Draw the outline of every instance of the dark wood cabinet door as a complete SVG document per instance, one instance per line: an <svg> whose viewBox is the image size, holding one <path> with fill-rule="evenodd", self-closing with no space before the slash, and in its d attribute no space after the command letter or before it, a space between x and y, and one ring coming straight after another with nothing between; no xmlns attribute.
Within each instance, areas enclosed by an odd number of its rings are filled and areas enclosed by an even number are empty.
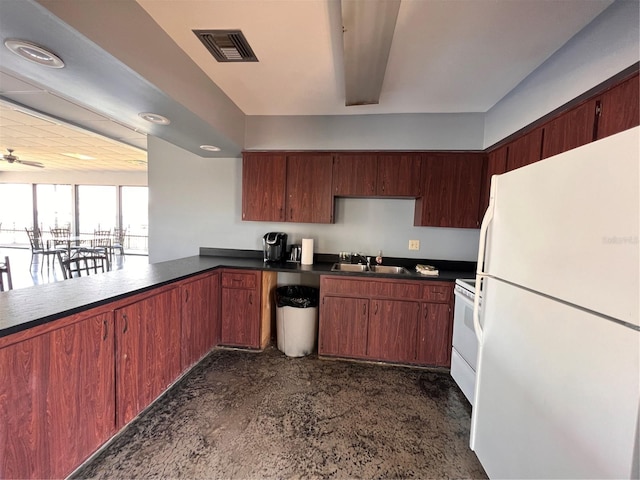
<svg viewBox="0 0 640 480"><path fill-rule="evenodd" d="M360 358L365 358L367 354L367 342L369 301L365 299L327 296L323 298L320 308L319 339L318 347L320 355L327 355Z"/></svg>
<svg viewBox="0 0 640 480"><path fill-rule="evenodd" d="M0 424L0 478L62 478L68 475L115 432L115 391L113 317L110 312L72 324L42 335L0 349L0 410L2 417Z"/></svg>
<svg viewBox="0 0 640 480"><path fill-rule="evenodd" d="M376 153L367 153L363 154L336 154L333 165L333 195L338 196L345 196L368 197L375 196L377 191L378 158Z"/></svg>
<svg viewBox="0 0 640 480"><path fill-rule="evenodd" d="M419 322L417 344L417 361L422 364L437 366L450 366L451 351L452 345L452 326L451 309L448 303L425 303L422 303L422 310Z"/></svg>
<svg viewBox="0 0 640 480"><path fill-rule="evenodd" d="M542 148L542 158L547 158L594 141L596 104L595 100L591 100L565 113L554 119L544 126L544 132Z"/></svg>
<svg viewBox="0 0 640 480"><path fill-rule="evenodd" d="M116 381L118 396L118 427L122 426L131 420L154 400L173 382L180 372L180 313L179 288L174 288L116 310Z"/></svg>
<svg viewBox="0 0 640 480"><path fill-rule="evenodd" d="M506 146L504 146L489 153L486 158L485 170L483 174L483 179L479 215L480 223L483 218L489 203L491 179L493 175L498 175L506 172L507 164L507 158L508 150Z"/></svg>
<svg viewBox="0 0 640 480"><path fill-rule="evenodd" d="M640 125L640 82L638 74L636 75L613 88L602 95L599 100L600 111L598 120L597 131L597 140Z"/></svg>
<svg viewBox="0 0 640 480"><path fill-rule="evenodd" d="M418 226L451 227L456 228L475 228L479 226L478 217L483 165L483 154L477 153L453 153L447 154L429 155L423 158L421 175L422 181L422 196L416 200L414 224Z"/></svg>
<svg viewBox="0 0 640 480"><path fill-rule="evenodd" d="M242 184L242 220L267 221L285 221L285 216L286 156L282 154L277 154L257 152L244 152L243 157Z"/></svg>
<svg viewBox="0 0 640 480"><path fill-rule="evenodd" d="M530 164L539 161L542 157L542 147L543 129L540 127L520 137L508 144L507 172Z"/></svg>
<svg viewBox="0 0 640 480"><path fill-rule="evenodd" d="M219 304L219 274L215 273L181 285L181 319L182 323L181 336L181 369L185 370L195 363L213 348L219 342L219 316L218 312Z"/></svg>
<svg viewBox="0 0 640 480"><path fill-rule="evenodd" d="M418 197L420 193L421 154L405 153L407 154L391 154L379 155L378 161L377 196L403 197Z"/></svg>
<svg viewBox="0 0 640 480"><path fill-rule="evenodd" d="M416 355L418 328L418 319L420 311L420 304L416 302L372 299L370 303L370 308L367 356L372 359L409 363L416 361Z"/></svg>
<svg viewBox="0 0 640 480"><path fill-rule="evenodd" d="M247 289L227 288L223 287L221 290L221 344L225 345L252 348L260 348L260 295L255 289Z"/></svg>
<svg viewBox="0 0 640 480"><path fill-rule="evenodd" d="M333 206L332 183L333 159L332 154L297 154L287 156L287 179L286 221L304 223L333 223Z"/></svg>

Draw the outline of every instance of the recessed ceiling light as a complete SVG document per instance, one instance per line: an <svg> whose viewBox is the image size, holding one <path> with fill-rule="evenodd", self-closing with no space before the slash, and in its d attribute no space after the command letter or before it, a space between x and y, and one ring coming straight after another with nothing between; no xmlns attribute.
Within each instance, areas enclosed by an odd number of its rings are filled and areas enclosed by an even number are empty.
<svg viewBox="0 0 640 480"><path fill-rule="evenodd" d="M163 116L158 114L147 112L143 112L138 114L138 116L147 121L155 124L162 125L166 125L170 124L170 120Z"/></svg>
<svg viewBox="0 0 640 480"><path fill-rule="evenodd" d="M202 145L201 144L200 149L207 151L216 152L221 150L219 147L211 145Z"/></svg>
<svg viewBox="0 0 640 480"><path fill-rule="evenodd" d="M89 156L89 155L73 153L62 153L62 155L66 156L80 160L95 160L95 157Z"/></svg>
<svg viewBox="0 0 640 480"><path fill-rule="evenodd" d="M4 43L9 50L15 54L25 59L34 63L52 68L63 68L65 65L63 61L58 56L44 48L30 42L14 39L7 39Z"/></svg>

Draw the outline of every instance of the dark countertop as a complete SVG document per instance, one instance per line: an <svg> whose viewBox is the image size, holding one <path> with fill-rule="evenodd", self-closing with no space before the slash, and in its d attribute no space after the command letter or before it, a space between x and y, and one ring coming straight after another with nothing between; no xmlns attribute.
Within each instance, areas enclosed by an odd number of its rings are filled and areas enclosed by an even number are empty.
<svg viewBox="0 0 640 480"><path fill-rule="evenodd" d="M336 275L420 280L453 281L457 278L470 278L474 276L474 264L470 262L430 262L441 270L438 277L426 277L413 272L413 266L410 274L393 275L364 273L330 272L336 256L317 254L312 266L307 266L292 262L280 264L264 264L261 252L251 251L202 248L199 256L195 256L147 265L133 270L119 270L102 274L29 287L0 293L0 337L2 337L92 308L137 294L220 267L295 273L326 274ZM410 266L404 259L385 259L384 264ZM413 260L413 265L426 262ZM452 268L446 271L443 266Z"/></svg>

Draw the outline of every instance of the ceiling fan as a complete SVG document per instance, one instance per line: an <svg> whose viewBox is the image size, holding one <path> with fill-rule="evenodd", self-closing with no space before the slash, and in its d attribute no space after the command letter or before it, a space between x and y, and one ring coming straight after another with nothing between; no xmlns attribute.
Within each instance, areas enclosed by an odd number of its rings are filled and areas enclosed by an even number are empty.
<svg viewBox="0 0 640 480"><path fill-rule="evenodd" d="M20 160L18 156L13 155L14 149L8 148L8 154L2 155L2 160L6 161L11 164L16 163L40 168L44 168L43 164L39 162L28 161Z"/></svg>

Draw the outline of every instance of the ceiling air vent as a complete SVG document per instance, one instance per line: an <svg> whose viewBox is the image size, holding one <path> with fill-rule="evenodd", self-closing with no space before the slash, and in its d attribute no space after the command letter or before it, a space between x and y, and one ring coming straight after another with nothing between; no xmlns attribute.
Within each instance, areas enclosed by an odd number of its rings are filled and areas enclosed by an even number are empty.
<svg viewBox="0 0 640 480"><path fill-rule="evenodd" d="M193 30L194 33L201 41L218 62L257 62L258 60L243 34L240 30Z"/></svg>

